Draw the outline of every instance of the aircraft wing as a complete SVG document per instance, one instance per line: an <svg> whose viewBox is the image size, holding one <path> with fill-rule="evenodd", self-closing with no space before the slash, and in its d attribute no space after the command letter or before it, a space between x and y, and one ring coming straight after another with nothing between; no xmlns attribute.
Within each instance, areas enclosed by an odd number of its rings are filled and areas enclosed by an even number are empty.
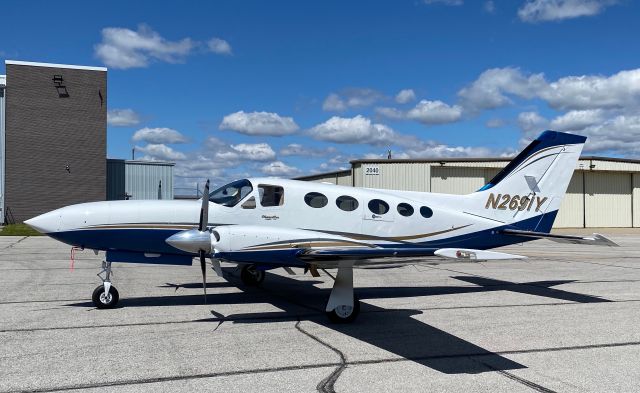
<svg viewBox="0 0 640 393"><path fill-rule="evenodd" d="M618 244L600 234L595 233L590 236L563 235L540 232L529 231L510 229L505 229L500 232L507 234L531 238L546 239L560 243L583 244L591 245L608 246L618 247Z"/></svg>
<svg viewBox="0 0 640 393"><path fill-rule="evenodd" d="M450 262L472 262L492 260L524 259L524 256L491 251L470 249L448 248L435 249L431 248L346 248L342 249L307 249L301 250L297 258L306 262L320 264L326 266L337 265L339 261L343 261L347 260L352 261L357 265L376 265L382 262L377 260L383 260L387 262L392 258L410 258L421 257L421 261L437 262L438 261L443 262L447 260ZM416 264L416 259L410 259L406 260L393 260L393 265L404 264Z"/></svg>

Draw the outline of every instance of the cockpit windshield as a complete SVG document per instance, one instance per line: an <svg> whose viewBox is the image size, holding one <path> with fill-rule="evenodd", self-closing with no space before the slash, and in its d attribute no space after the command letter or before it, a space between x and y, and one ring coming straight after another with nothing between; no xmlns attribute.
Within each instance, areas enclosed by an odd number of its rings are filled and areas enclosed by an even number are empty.
<svg viewBox="0 0 640 393"><path fill-rule="evenodd" d="M229 207L233 207L252 192L253 188L251 183L246 179L241 179L225 185L215 190L209 194L209 201L218 204Z"/></svg>

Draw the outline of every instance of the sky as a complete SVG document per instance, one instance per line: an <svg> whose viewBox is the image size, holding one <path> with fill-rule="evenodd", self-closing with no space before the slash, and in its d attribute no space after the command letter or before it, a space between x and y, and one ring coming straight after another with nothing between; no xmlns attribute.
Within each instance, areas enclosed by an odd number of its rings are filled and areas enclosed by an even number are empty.
<svg viewBox="0 0 640 393"><path fill-rule="evenodd" d="M420 158L512 155L546 128L587 135L586 154L640 159L640 2L629 0L488 0L242 1L205 2L149 1L85 2L5 1L0 9L0 74L4 73L4 59L108 67L108 157L129 158L134 147L137 159L175 161L176 187L193 187L209 177L215 185L246 176L290 177L349 168L352 159L386 157L390 149L393 158Z"/></svg>

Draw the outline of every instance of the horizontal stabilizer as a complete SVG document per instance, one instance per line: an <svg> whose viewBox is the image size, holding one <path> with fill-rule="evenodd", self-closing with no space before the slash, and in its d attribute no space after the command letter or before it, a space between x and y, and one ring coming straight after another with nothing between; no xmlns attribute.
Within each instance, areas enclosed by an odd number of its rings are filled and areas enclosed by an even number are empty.
<svg viewBox="0 0 640 393"><path fill-rule="evenodd" d="M435 251L435 255L446 258L459 260L462 261L502 260L517 259L525 259L528 257L517 255L491 251L471 249L443 248Z"/></svg>
<svg viewBox="0 0 640 393"><path fill-rule="evenodd" d="M619 245L602 235L595 233L590 236L563 235L540 232L529 231L509 229L505 229L500 232L505 234L533 238L547 239L559 243L582 244L604 246L609 246L618 247Z"/></svg>

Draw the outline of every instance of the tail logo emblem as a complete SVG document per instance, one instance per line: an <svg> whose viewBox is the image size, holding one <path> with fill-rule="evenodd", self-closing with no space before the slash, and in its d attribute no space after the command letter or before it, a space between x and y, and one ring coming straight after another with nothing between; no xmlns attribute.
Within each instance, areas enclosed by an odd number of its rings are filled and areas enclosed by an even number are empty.
<svg viewBox="0 0 640 393"><path fill-rule="evenodd" d="M542 205L549 199L547 197L524 195L523 196L517 195L512 196L509 194L498 194L490 193L486 202L485 209L509 210L530 211L535 206L535 212L542 211Z"/></svg>

